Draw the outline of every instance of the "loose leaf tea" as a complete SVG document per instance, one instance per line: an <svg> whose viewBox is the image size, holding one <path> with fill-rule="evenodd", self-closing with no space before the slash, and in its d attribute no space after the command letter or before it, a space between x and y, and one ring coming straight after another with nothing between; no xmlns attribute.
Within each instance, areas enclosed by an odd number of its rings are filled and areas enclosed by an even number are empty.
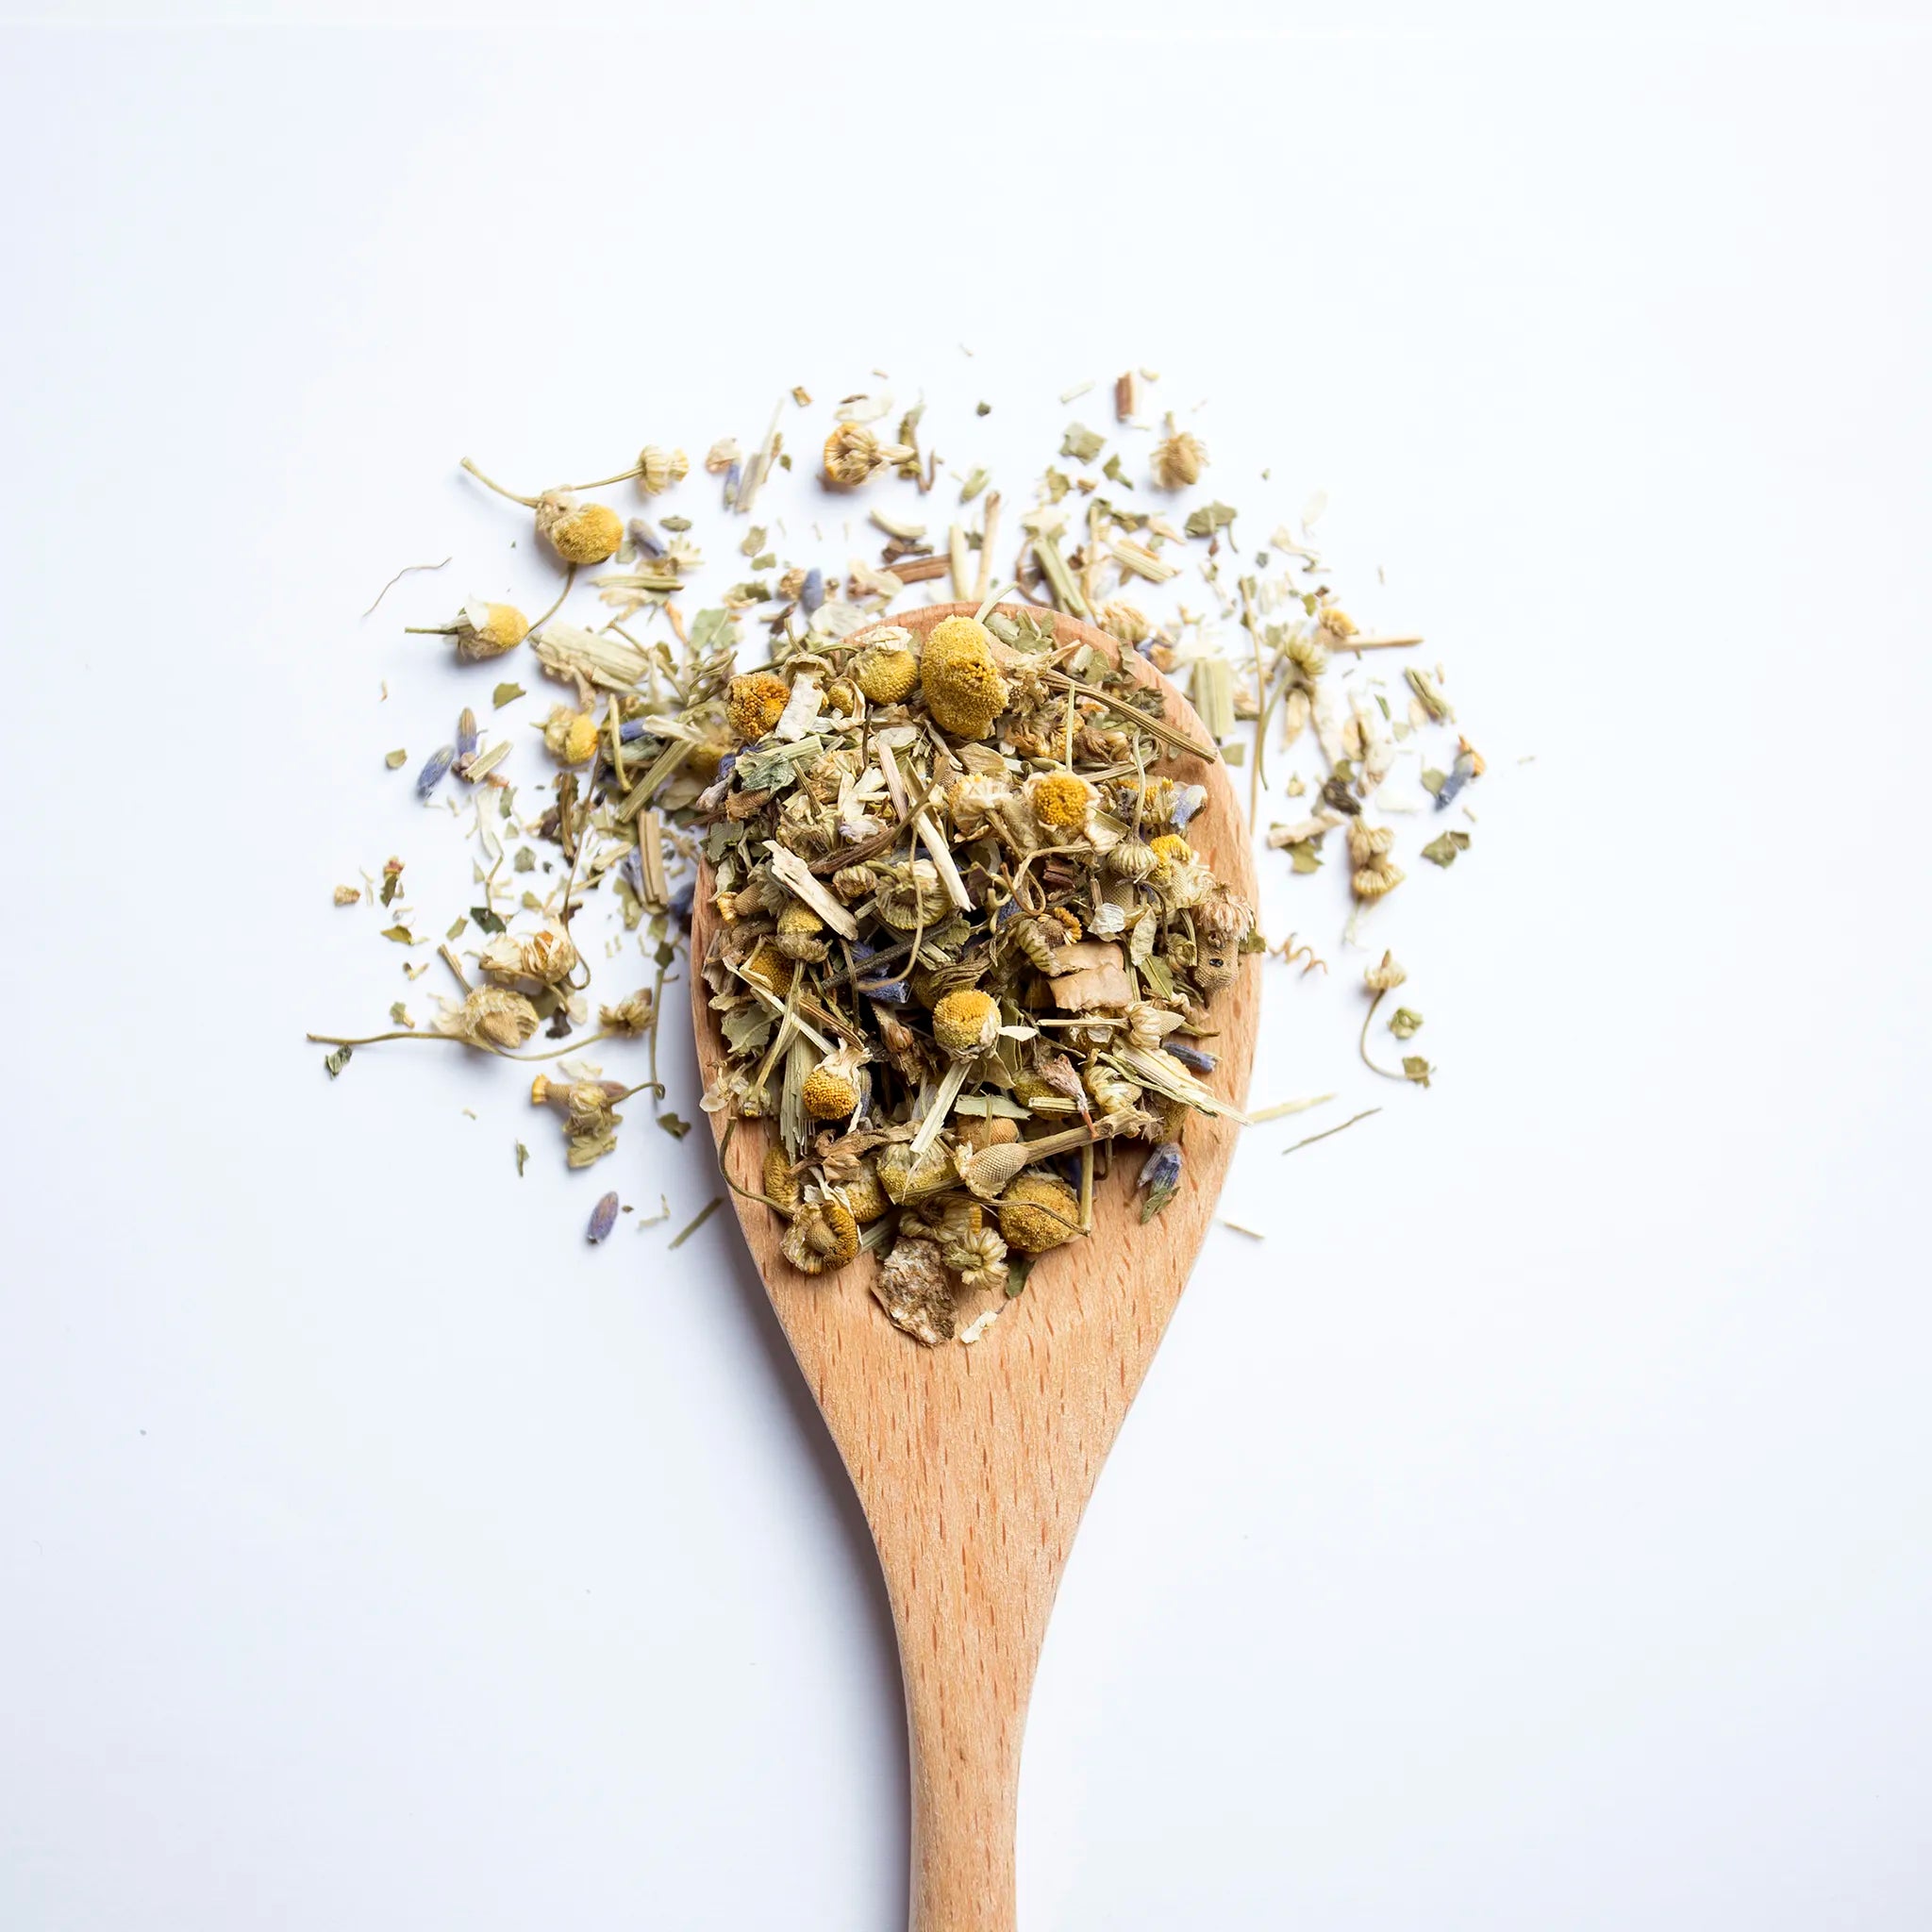
<svg viewBox="0 0 1932 1932"><path fill-rule="evenodd" d="M519 1062L530 1105L553 1115L559 1165L587 1169L609 1158L637 1107L681 1141L691 1107L669 1108L657 1037L668 983L697 974L725 1056L704 1108L772 1125L773 1152L759 1189L795 1268L827 1275L869 1254L884 1314L920 1342L979 1341L991 1324L955 1316L961 1290L1019 1294L1035 1256L1091 1234L1095 1166L1127 1160L1144 1222L1186 1191L1189 1120L1228 1108L1213 1093L1218 1004L1246 952L1280 954L1284 990L1329 969L1306 941L1269 947L1253 908L1213 875L1190 830L1206 793L1174 774L1175 756L1219 757L1246 773L1249 822L1284 854L1281 889L1348 903L1342 944L1364 945L1419 855L1446 869L1470 842L1460 827L1408 839L1401 821L1460 810L1485 759L1457 730L1444 670L1379 656L1422 646L1409 629L1365 630L1338 601L1313 535L1325 495L1267 534L1243 482L1248 516L1203 491L1210 448L1177 411L1148 416L1151 370L1118 377L1109 437L1055 411L1029 487L1002 489L988 466L944 461L924 410L880 391L847 395L794 438L804 388L781 396L762 437L718 436L696 465L671 441L641 442L592 479L521 494L461 464L507 510L505 552L537 535L542 614L479 595L404 627L409 651L440 650L475 681L467 707L415 727L436 749L414 772L425 824L448 824L469 848L460 888L395 858L332 898L375 908L374 932L428 956L385 967L448 974L436 1014L418 1027L386 987L391 1031L323 1040L332 1079L371 1041L429 1040ZM1387 952L1365 974L1359 1058L1378 1076L1427 1087L1436 1069L1418 1057L1378 1065L1369 1024L1405 972ZM1208 741L1175 730L1130 665L1138 656L1190 694ZM700 862L710 866L720 921L705 958L682 959ZM1056 612L1096 625L1128 658L1058 639ZM893 620L921 598L968 605L925 635ZM1402 1007L1388 1029L1406 1043L1422 1017ZM619 1079L590 1057L601 1046L630 1062ZM818 498L802 517L774 483ZM404 571L377 603L405 603Z"/></svg>

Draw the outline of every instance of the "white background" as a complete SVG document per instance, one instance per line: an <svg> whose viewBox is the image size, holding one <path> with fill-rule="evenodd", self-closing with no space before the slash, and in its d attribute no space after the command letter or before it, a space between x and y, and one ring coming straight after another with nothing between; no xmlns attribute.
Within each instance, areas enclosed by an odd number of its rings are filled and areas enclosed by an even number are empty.
<svg viewBox="0 0 1932 1932"><path fill-rule="evenodd" d="M1061 429L1060 390L1145 362L1211 443L1222 494L1291 511L1322 487L1338 580L1374 619L1424 627L1491 767L1471 854L1384 908L1441 1075L1427 1094L1362 1073L1335 882L1269 874L1268 929L1314 936L1335 965L1327 986L1273 968L1257 1100L1341 1089L1331 1108L1248 1138L1216 1233L1084 1526L1048 1642L1028 1735L1019 1848L1027 1928L1902 1928L1932 1920L1932 1433L1926 1423L1925 540L1928 491L1926 14L1614 12L1590 31L1380 16L1303 35L1128 10L1091 38L1049 10L596 17L554 8L529 34L9 30L0 40L0 476L9 832L0 1433L0 1924L18 1932L784 1926L885 1932L904 1918L904 1746L890 1630L861 1521L724 1218L667 1260L664 1227L580 1241L602 1186L680 1224L712 1191L704 1147L637 1124L598 1174L564 1176L547 1120L452 1049L371 1049L331 1088L302 1028L380 1024L399 961L328 889L402 850L431 919L465 884L450 826L419 815L379 755L446 739L460 680L416 624L482 589L539 607L547 575L511 513L455 476L464 452L528 488L620 465L641 440L755 439L785 387L836 398L884 368L949 458L996 461L1013 502ZM1382 1115L1287 1159L1296 1135L1380 1100ZM458 559L357 617L396 567Z"/></svg>

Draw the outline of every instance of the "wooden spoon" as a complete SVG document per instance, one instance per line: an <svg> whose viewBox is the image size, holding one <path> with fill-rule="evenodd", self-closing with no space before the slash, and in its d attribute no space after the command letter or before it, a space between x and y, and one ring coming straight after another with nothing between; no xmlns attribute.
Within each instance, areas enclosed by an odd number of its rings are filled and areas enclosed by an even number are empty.
<svg viewBox="0 0 1932 1932"><path fill-rule="evenodd" d="M1023 1722L1052 1603L1083 1508L1196 1258L1233 1150L1235 1124L1194 1113L1186 1126L1183 1190L1162 1213L1143 1225L1129 1199L1144 1151L1128 1144L1095 1196L1094 1233L1047 1253L981 1341L924 1348L891 1325L870 1294L871 1254L830 1275L804 1276L781 1258L779 1219L760 1203L731 1196L771 1300L858 1492L884 1571L900 1648L911 1745L911 1932L1010 1932L1015 1921L1014 1831ZM1188 833L1222 880L1253 902L1257 891L1247 832L1223 764L1180 756L1161 762L1160 774L1208 787L1208 800ZM1250 1074L1259 998L1257 960L1250 957L1212 1007L1221 1026L1211 1090L1240 1107ZM732 1180L758 1191L767 1130L761 1122L741 1122L725 1154ZM1210 741L1192 709L1136 652L1124 655L1139 680L1162 691L1167 721L1201 745ZM704 980L695 965L691 975L699 1071L708 1086L723 1055ZM696 894L691 955L701 963L718 924L707 868ZM1119 661L1121 646L1092 626L1058 616L1058 641L1081 640ZM947 603L891 619L921 633L973 606Z"/></svg>

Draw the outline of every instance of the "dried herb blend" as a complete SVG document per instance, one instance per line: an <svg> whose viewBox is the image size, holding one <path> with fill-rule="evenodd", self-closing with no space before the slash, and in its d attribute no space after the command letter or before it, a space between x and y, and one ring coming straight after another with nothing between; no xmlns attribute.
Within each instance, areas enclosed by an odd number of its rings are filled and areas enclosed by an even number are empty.
<svg viewBox="0 0 1932 1932"><path fill-rule="evenodd" d="M1262 950L1254 910L1213 876L1188 836L1201 795L1160 769L1181 748L1248 765L1251 826L1259 827L1264 791L1294 802L1265 834L1305 879L1340 856L1352 907L1341 942L1359 944L1420 857L1445 870L1470 849L1468 791L1484 760L1458 730L1441 668L1378 655L1419 647L1415 634L1365 632L1338 602L1311 537L1321 501L1254 546L1203 437L1173 411L1148 420L1144 370L1114 384L1115 423L1061 422L1023 508L980 466L947 466L916 408L849 395L805 439L812 467L808 530L779 522L788 411L812 407L804 390L782 399L761 440L718 439L701 462L656 443L598 481L523 494L462 467L524 509L558 582L542 616L482 596L408 632L445 643L479 692L456 721L383 761L474 844L471 901L419 919L398 858L334 899L372 907L409 981L437 969L452 976L425 1024L396 1000L384 1033L321 1038L332 1078L372 1040L431 1039L540 1065L523 1077L573 1168L604 1162L635 1104L676 1138L689 1130L658 1079L658 1030L667 980L676 977L701 856L715 871L720 928L701 970L728 1053L707 1109L773 1121L777 1143L763 1186L795 1266L824 1274L877 1248L881 1300L908 1334L946 1340L954 1287L1022 1286L1030 1257L1091 1228L1094 1163L1134 1159L1145 1215L1186 1187L1185 1124L1211 1096L1215 1002L1241 950ZM1054 610L1091 622L1186 688L1212 743L1183 745L1151 695L1102 651L1054 642ZM1378 1061L1369 1031L1403 970L1390 958L1365 971L1361 1059L1378 1074L1428 1085L1427 1060ZM920 637L894 613L947 597L973 608ZM1278 950L1306 977L1327 964L1293 934ZM723 500L708 563L691 515ZM1424 1022L1405 1006L1385 1024L1406 1044ZM592 1053L608 1042L630 1077L608 1077ZM590 493L631 491L646 516Z"/></svg>

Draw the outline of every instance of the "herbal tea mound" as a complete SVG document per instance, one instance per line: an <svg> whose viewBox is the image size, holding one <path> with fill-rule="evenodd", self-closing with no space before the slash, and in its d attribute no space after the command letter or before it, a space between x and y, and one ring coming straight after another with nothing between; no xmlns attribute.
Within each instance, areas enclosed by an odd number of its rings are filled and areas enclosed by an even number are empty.
<svg viewBox="0 0 1932 1932"><path fill-rule="evenodd" d="M1134 1158L1143 1221L1161 1209L1182 1185L1184 1139L1191 1113L1232 1113L1197 1076L1214 1070L1215 1004L1255 939L1255 909L1219 879L1188 835L1208 793L1154 769L1175 749L1214 756L1165 724L1158 693L1087 643L1058 644L1052 619L1005 608L943 618L925 635L885 624L789 656L781 670L734 679L725 708L739 743L697 802L720 921L701 964L725 1055L703 1108L772 1124L759 1196L785 1224L784 1257L816 1276L879 1250L875 1295L895 1324L928 1346L955 1338L959 1291L1019 1289L1032 1257L1091 1234L1097 1165Z"/></svg>

